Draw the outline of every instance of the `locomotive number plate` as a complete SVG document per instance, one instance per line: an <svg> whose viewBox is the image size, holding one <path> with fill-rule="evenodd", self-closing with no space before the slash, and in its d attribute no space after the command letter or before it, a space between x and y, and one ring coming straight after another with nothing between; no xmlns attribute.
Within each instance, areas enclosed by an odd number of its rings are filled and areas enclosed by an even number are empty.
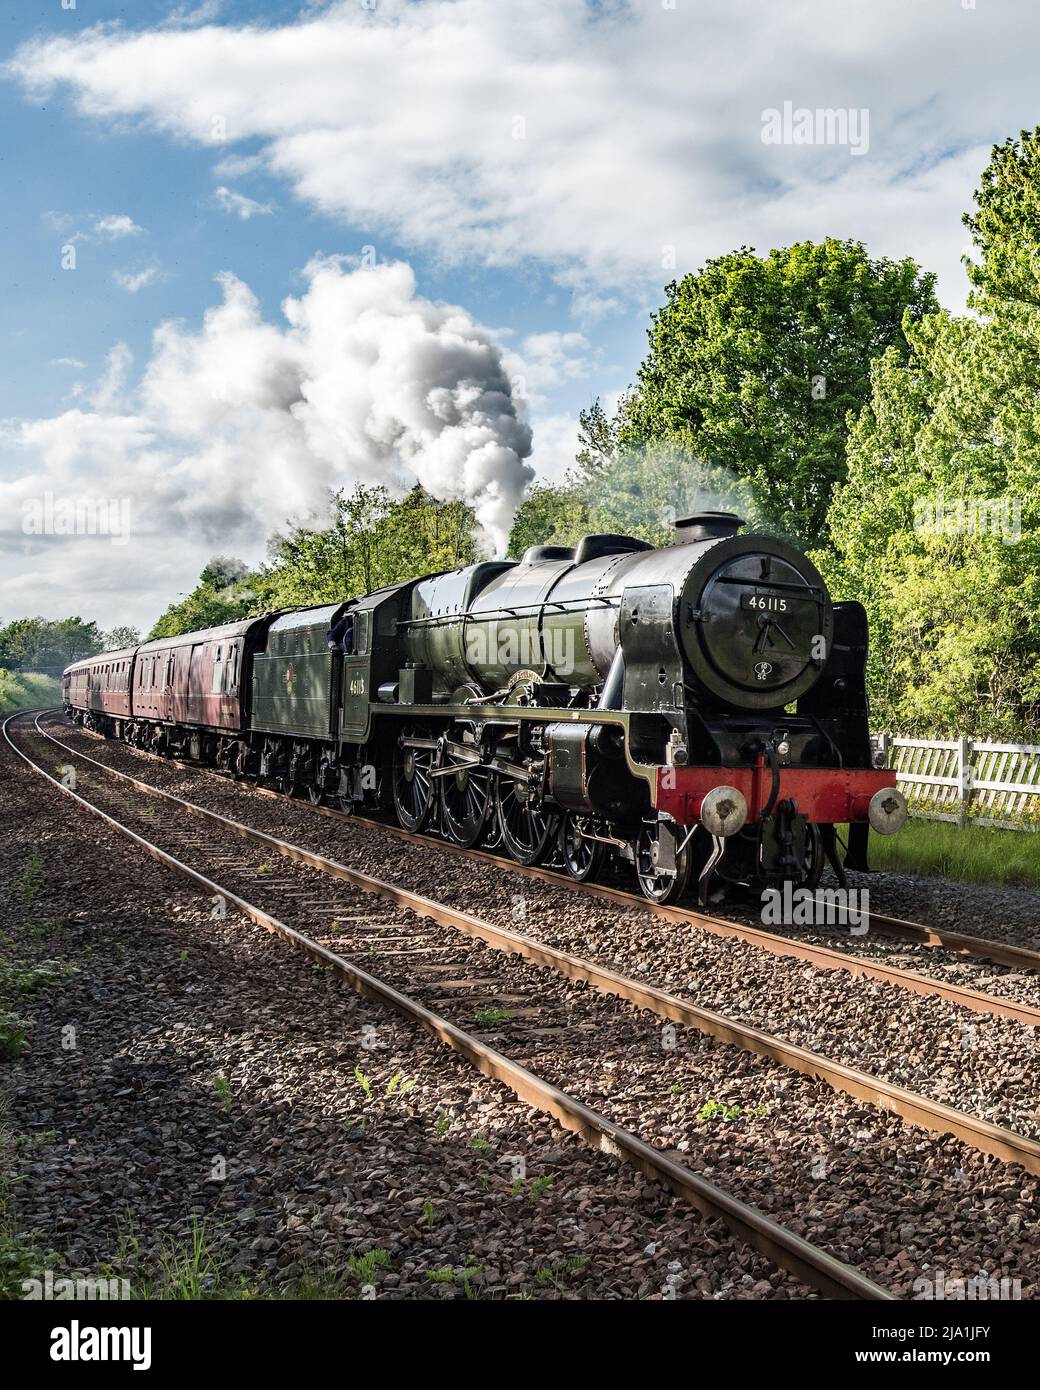
<svg viewBox="0 0 1040 1390"><path fill-rule="evenodd" d="M761 592L741 594L741 607L759 612L782 614L794 611L800 605L805 604L807 600L782 594Z"/></svg>

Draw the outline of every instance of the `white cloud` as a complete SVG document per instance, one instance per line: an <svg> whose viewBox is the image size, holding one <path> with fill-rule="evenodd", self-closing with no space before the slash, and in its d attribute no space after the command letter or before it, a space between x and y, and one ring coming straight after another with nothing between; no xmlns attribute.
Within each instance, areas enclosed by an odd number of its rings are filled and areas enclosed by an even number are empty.
<svg viewBox="0 0 1040 1390"><path fill-rule="evenodd" d="M269 215L275 210L272 204L260 202L221 185L215 192L215 199L222 210L246 222L255 215Z"/></svg>
<svg viewBox="0 0 1040 1390"><path fill-rule="evenodd" d="M94 218L94 232L103 237L109 239L118 239L141 234L144 229L135 223L129 215L123 214L114 214Z"/></svg>
<svg viewBox="0 0 1040 1390"><path fill-rule="evenodd" d="M247 176L264 168L264 160L262 155L228 155L217 162L213 169L213 173L220 178L233 179Z"/></svg>
<svg viewBox="0 0 1040 1390"><path fill-rule="evenodd" d="M103 374L88 395L89 402L97 411L112 411L123 404L130 371L133 364L133 356L127 344L119 342L107 353Z"/></svg>
<svg viewBox="0 0 1040 1390"><path fill-rule="evenodd" d="M70 214L53 210L47 210L42 215L43 220L51 230L58 235L66 235L72 231L75 226L75 218ZM83 233L77 233L77 238L82 238Z"/></svg>
<svg viewBox="0 0 1040 1390"><path fill-rule="evenodd" d="M592 345L584 334L577 332L547 331L527 336L523 341L520 353L529 386L534 390L558 387L566 382L588 376L594 371Z"/></svg>
<svg viewBox="0 0 1040 1390"><path fill-rule="evenodd" d="M49 365L67 367L81 370L85 368L86 364L80 359L73 357L60 357L51 359L50 358Z"/></svg>
<svg viewBox="0 0 1040 1390"><path fill-rule="evenodd" d="M194 7L187 5L179 5L168 15L164 22L166 27L188 27L209 23L218 18L223 8L223 0L203 0Z"/></svg>
<svg viewBox="0 0 1040 1390"><path fill-rule="evenodd" d="M106 123L138 118L174 136L204 145L260 144L265 162L311 205L449 260L513 266L537 258L577 294L579 315L591 320L625 296L655 294L672 275L744 242L764 250L803 236L864 236L874 253L912 254L940 272L947 300L963 295L961 216L992 142L1018 130L1035 107L1035 62L1040 10L991 2L974 9L905 4L905 0L806 0L785 6L734 7L729 0L635 7L613 0L594 8L581 0L514 0L507 6L479 0L382 0L375 10L345 0L290 23L133 32L111 25L23 44L7 69L34 95L67 85L83 113ZM763 144L763 109L796 106L869 110L870 151L854 159L846 146ZM981 52L1001 53L1000 80L978 81Z"/></svg>
<svg viewBox="0 0 1040 1390"><path fill-rule="evenodd" d="M265 321L253 292L232 274L221 276L223 295L197 329L167 320L154 333L151 356L137 384L130 384L131 356L124 343L112 349L99 382L81 392L85 405L50 418L5 422L0 430L0 449L10 481L0 481L0 610L9 614L25 602L50 613L82 607L88 594L101 622L150 622L171 598L191 587L204 560L216 549L260 559L267 535L293 514L304 518L320 509L328 490L360 480L404 489L418 480L435 496L470 501L491 541L500 549L532 469L525 463L532 437L511 396L508 376L494 339L462 309L417 296L413 271L402 263L353 270L341 259L315 259L305 270L306 290L283 303L284 321ZM44 537L27 542L22 530L23 502L48 494L126 500L131 514L131 542L121 548L96 537Z"/></svg>
<svg viewBox="0 0 1040 1390"><path fill-rule="evenodd" d="M117 285L132 294L136 294L155 280L159 272L159 268L153 265L136 272L112 271L112 279Z"/></svg>

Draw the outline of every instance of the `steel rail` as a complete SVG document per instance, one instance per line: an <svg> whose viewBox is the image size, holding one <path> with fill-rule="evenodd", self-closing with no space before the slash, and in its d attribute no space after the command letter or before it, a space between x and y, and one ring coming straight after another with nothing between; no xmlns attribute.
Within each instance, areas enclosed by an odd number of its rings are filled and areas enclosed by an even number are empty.
<svg viewBox="0 0 1040 1390"><path fill-rule="evenodd" d="M591 1147L629 1163L692 1205L705 1216L721 1218L735 1235L788 1271L830 1297L894 1302L895 1295L841 1260L799 1236L754 1207L727 1192L434 1012L425 1006L216 882L140 835L61 782L14 744L9 727L21 713L6 717L0 731L13 752L34 772L158 861L193 882L209 896L220 895L246 917L337 971L358 994L390 1007L422 1026L427 1033L466 1059L483 1074L505 1085L519 1100L551 1116Z"/></svg>
<svg viewBox="0 0 1040 1390"><path fill-rule="evenodd" d="M938 988L929 990L913 989L918 993L939 993L979 1012L991 1012L990 1003L1009 1006L1013 1011L1005 1015L1038 1026L1014 1011L1014 1002L951 985L893 967L882 967L849 953L805 945L793 939L686 908L656 904L639 893L587 881L576 881L563 871L523 865L510 858L485 849L462 847L447 839L409 831L400 826L358 813L346 813L319 804L294 802L317 814L336 819L348 814L354 819L403 840L432 845L457 857L472 858L563 889L627 907L641 909L672 923L687 923L717 935L742 940L776 954L803 959L808 963L849 970L856 975L868 974L874 969L888 971L882 978L899 985L901 976L927 981ZM925 946L985 960L1026 972L1040 972L1040 951L948 929L918 923L870 911L869 929ZM261 795L280 801L284 794L202 765L119 742L119 746L160 762L235 783ZM939 986L954 992L944 994ZM1031 1011L1040 1018L1040 1010Z"/></svg>
<svg viewBox="0 0 1040 1390"><path fill-rule="evenodd" d="M770 1058L789 1069L822 1080L833 1089L865 1101L936 1134L954 1136L976 1149L1040 1175L1040 1142L847 1065L598 964L362 872L141 781L64 744L38 727L39 735L108 774L241 837L413 913L484 941L495 949L517 955L650 1012L748 1052Z"/></svg>
<svg viewBox="0 0 1040 1390"><path fill-rule="evenodd" d="M870 912L870 925L891 936L902 938L922 945L944 949L952 953L984 959L1019 970L1031 972L1040 971L1040 951L952 930L909 921L901 918Z"/></svg>
<svg viewBox="0 0 1040 1390"><path fill-rule="evenodd" d="M849 953L810 945L778 934L686 908L656 904L639 893L571 878L564 871L523 865L506 856L479 848L467 849L446 839L419 833L365 815L355 814L350 817L403 840L433 845L456 857L469 857L574 892L634 909L642 909L665 921L695 926L717 935L743 940L770 952L861 974L879 971L874 977L900 985L904 976L936 987L924 991L903 984L919 993L938 993L977 1011L990 1013L992 1005L1024 1010L1028 1017L1012 1012L1007 1015L1040 1027L1040 1011L994 996L953 985L895 967L888 967ZM939 948L1031 972L1040 972L1040 951L869 912L869 929L910 939L924 946ZM335 819L345 814L331 808L308 803L293 803ZM251 790L279 800L281 793L241 781ZM212 771L178 760L159 758L190 770ZM223 773L211 773L226 781Z"/></svg>

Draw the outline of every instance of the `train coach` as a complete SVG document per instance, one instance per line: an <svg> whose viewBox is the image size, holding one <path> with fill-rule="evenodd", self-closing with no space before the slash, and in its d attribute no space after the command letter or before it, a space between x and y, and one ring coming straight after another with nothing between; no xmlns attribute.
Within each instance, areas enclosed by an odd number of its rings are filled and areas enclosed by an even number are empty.
<svg viewBox="0 0 1040 1390"><path fill-rule="evenodd" d="M828 859L841 880L844 866L865 867L866 827L893 834L907 817L892 771L874 763L868 731L866 614L858 602L832 602L821 576L804 554L777 537L743 533L739 517L701 512L678 523L673 544L655 548L628 536L591 534L572 547L532 546L519 561L487 561L313 608L258 617L82 661L65 671L64 708L77 723L152 751L183 756L344 810L380 806L410 831L435 831L463 847L494 843L523 865L557 855L575 879L593 877L611 857L632 864L644 894L660 903L678 901L695 886L701 903L786 882L814 887ZM836 827L850 826L849 851L840 855Z"/></svg>

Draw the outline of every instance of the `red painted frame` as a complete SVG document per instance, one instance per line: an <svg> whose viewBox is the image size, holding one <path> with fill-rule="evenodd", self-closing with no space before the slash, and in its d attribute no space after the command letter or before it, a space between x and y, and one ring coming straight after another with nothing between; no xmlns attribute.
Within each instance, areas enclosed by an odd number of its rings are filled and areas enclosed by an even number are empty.
<svg viewBox="0 0 1040 1390"><path fill-rule="evenodd" d="M810 823L833 824L866 821L870 799L879 789L896 786L896 774L890 770L781 767L778 800L794 800L799 811ZM758 821L771 793L772 775L763 759L755 767L662 767L657 770L655 804L658 809L669 814L680 824L688 825L697 821L704 796L715 787L722 785L734 786L745 796L748 804L748 821Z"/></svg>

